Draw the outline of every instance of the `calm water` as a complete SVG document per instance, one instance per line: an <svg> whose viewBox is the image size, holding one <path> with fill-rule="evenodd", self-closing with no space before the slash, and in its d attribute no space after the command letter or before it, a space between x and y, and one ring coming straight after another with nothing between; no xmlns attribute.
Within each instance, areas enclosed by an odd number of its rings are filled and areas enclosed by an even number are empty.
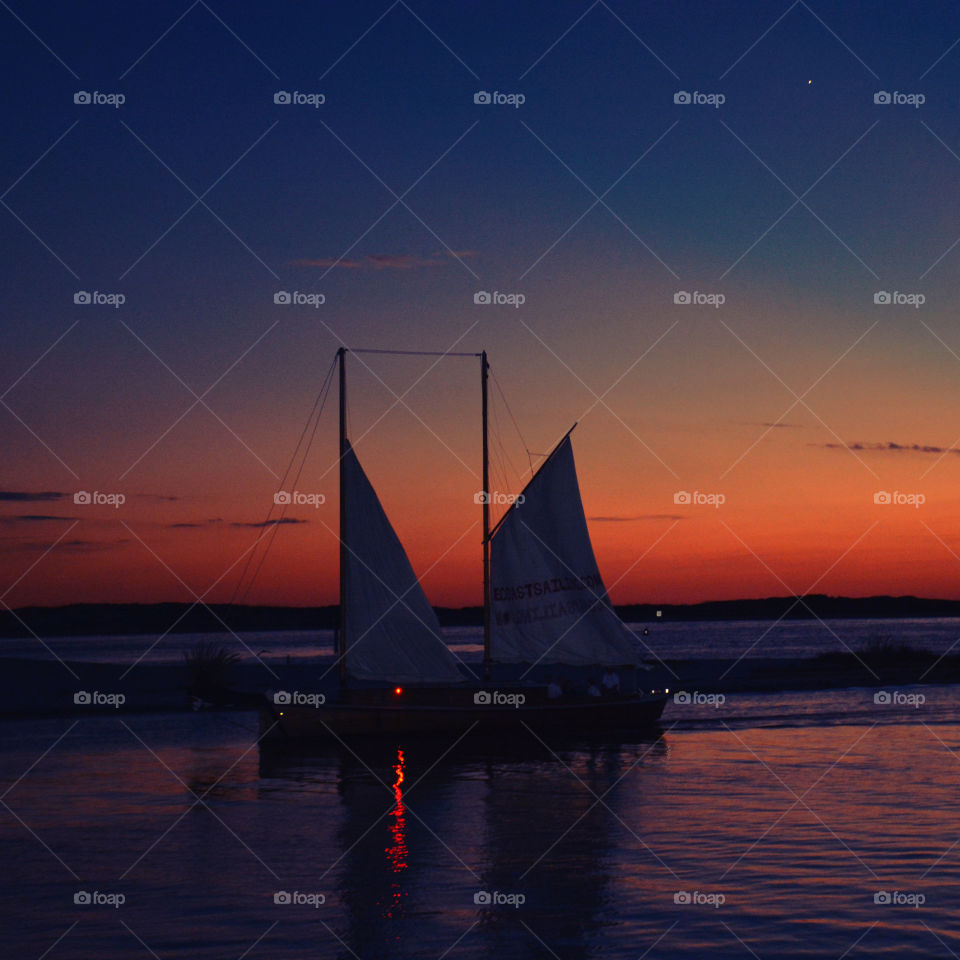
<svg viewBox="0 0 960 960"><path fill-rule="evenodd" d="M667 708L661 736L637 743L542 743L532 736L505 743L394 742L304 756L262 754L255 745L252 714L133 715L0 723L0 776L7 812L0 811L5 910L0 957L65 958L470 958L942 957L960 952L960 816L960 696L953 687L925 687L922 705L875 707L871 691L731 697L721 707ZM77 891L125 897L123 905L73 903ZM307 903L274 903L277 892L301 895ZM501 903L475 903L479 892L496 892ZM897 903L874 903L881 890Z"/></svg>
<svg viewBox="0 0 960 960"><path fill-rule="evenodd" d="M665 659L795 657L810 657L825 652L857 649L874 638L890 638L941 653L953 650L960 653L960 618L921 618L897 620L852 620L738 621L690 623L651 623L632 626L643 655ZM231 634L190 634L44 638L44 645L34 638L0 640L0 656L42 659L52 656L50 649L65 660L131 663L136 660L146 663L180 662L184 652L202 638L223 643L244 659L260 654L269 661L270 657L302 659L332 652L332 631L278 631ZM452 648L467 660L482 650L482 631L478 628L447 628L444 632Z"/></svg>

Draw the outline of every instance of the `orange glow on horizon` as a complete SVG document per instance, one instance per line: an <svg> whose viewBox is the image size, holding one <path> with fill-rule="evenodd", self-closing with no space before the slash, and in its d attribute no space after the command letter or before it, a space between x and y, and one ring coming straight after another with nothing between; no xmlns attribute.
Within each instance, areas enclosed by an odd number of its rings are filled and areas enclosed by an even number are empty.
<svg viewBox="0 0 960 960"><path fill-rule="evenodd" d="M502 408L492 430L491 489L514 493L574 420L580 420L573 442L585 510L600 569L614 603L684 603L813 592L857 597L884 594L960 599L960 469L947 368L921 369L921 358L851 353L839 375L823 380L809 401L829 428L800 410L777 420L789 406L775 380L723 328L699 325L694 339L668 338L659 349L657 364L619 382L608 400L617 414L592 406L590 397L558 363L504 349L498 375L520 417L529 458ZM330 606L338 601L336 418L325 414L307 467L297 481L300 493L322 493L323 503L290 505L282 526L263 527L279 485L228 433L211 435L206 424L185 423L178 457L155 452L125 480L124 507L74 506L69 492L56 504L0 504L3 527L0 575L8 607L78 603L238 602L298 606ZM481 592L480 427L470 360L419 386L408 401L429 430L409 411L390 409L391 395L356 362L351 368L350 429L358 454L432 603L449 607L480 605ZM289 414L276 422L258 408L243 433L260 458L282 470L296 443L305 408L302 383L276 406ZM807 383L826 368L851 319L837 315L837 342L803 343L776 367L783 378ZM776 342L753 316L725 319L765 357L775 356ZM235 587L256 541L272 544L250 591L235 596ZM599 345L587 360L597 384L611 381L627 367ZM18 483L21 489L56 490L62 488L33 465ZM379 371L398 393L410 385L417 371L386 365ZM924 495L921 506L874 503L881 491ZM110 492L117 483L85 471L82 487ZM680 492L725 498L721 505L675 502ZM144 451L134 443L117 458L126 466ZM840 437L864 443L845 450ZM883 392L867 389L882 379Z"/></svg>

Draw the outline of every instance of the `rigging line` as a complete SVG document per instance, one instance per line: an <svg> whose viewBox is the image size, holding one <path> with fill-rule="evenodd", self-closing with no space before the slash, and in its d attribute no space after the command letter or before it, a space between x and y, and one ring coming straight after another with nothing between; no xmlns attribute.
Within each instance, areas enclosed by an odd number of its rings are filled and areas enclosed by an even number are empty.
<svg viewBox="0 0 960 960"><path fill-rule="evenodd" d="M321 391L322 400L317 411L313 430L302 457L293 485L295 489L303 470L318 429L320 421L332 384L332 371L331 369ZM275 539L282 520L285 518L287 508L289 504L284 504L278 523L274 524L270 534L267 538L258 563L245 589L244 595L245 599L257 578ZM288 473L292 466L292 462L284 476Z"/></svg>
<svg viewBox="0 0 960 960"><path fill-rule="evenodd" d="M508 470L515 474L522 487L522 479L507 450L502 438L502 433L500 429L500 421L496 406L492 406L495 429L493 440L498 456L502 458L501 463L504 476L505 489L509 489L511 482L510 476Z"/></svg>
<svg viewBox="0 0 960 960"><path fill-rule="evenodd" d="M491 465L496 481L502 490L506 493L511 487L511 483L507 463L508 459L498 433L495 431L491 448ZM494 411L494 421L498 420Z"/></svg>
<svg viewBox="0 0 960 960"><path fill-rule="evenodd" d="M433 351L398 350L363 348L345 348L347 352L369 354L424 356L459 357L464 358L468 357L475 358L479 358L481 353L457 352Z"/></svg>
<svg viewBox="0 0 960 960"><path fill-rule="evenodd" d="M329 368L303 428L294 451L280 481L282 489L288 475L296 458L304 437L318 408L322 409L324 393L329 390L329 385L336 362L335 357ZM251 564L256 549L249 552L240 577L236 585L230 601L232 603L236 601ZM274 504L267 513L264 523L268 522L276 504ZM319 423L319 411L317 417ZM250 592L248 586L246 592Z"/></svg>
<svg viewBox="0 0 960 960"><path fill-rule="evenodd" d="M529 465L529 471L531 475L534 473L532 454L524 439L511 408L495 374L491 370L490 375L512 421L526 453L527 453Z"/></svg>
<svg viewBox="0 0 960 960"><path fill-rule="evenodd" d="M502 440L502 433L500 426L499 416L496 406L491 406L494 423L494 429L491 439L491 449L492 453L491 460L491 466L495 475L495 479L505 493L511 488L510 470L517 472L508 455Z"/></svg>
<svg viewBox="0 0 960 960"><path fill-rule="evenodd" d="M299 468L291 486L295 491L306 464L309 453L319 428L320 420L333 382L332 369L321 392L323 397L317 412L313 430L302 457ZM245 591L244 598L248 595L251 588L256 580L276 537L280 524L276 522L265 543L259 562L248 583ZM288 504L285 504L281 513L281 521L285 516Z"/></svg>

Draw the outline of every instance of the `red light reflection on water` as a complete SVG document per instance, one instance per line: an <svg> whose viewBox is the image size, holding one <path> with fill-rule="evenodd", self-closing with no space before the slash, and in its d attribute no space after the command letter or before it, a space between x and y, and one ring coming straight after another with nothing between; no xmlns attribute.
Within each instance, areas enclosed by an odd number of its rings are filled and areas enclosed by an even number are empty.
<svg viewBox="0 0 960 960"><path fill-rule="evenodd" d="M398 748L397 761L393 768L396 778L392 785L395 801L394 806L390 813L390 832L394 843L385 850L393 874L400 874L408 868L408 849L406 839L406 821L402 787L405 777L404 767L405 761L403 750ZM400 906L405 895L397 876L391 882L390 903L384 912L385 916L392 916L396 908Z"/></svg>

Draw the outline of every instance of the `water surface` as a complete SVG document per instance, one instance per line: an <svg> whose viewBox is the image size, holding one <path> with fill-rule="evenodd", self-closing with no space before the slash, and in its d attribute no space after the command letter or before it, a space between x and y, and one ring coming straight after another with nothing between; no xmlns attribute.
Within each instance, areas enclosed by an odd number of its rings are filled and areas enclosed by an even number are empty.
<svg viewBox="0 0 960 960"><path fill-rule="evenodd" d="M251 713L90 717L80 720L10 720L0 725L0 768L7 811L0 820L5 855L3 956L67 958L188 957L456 957L473 958L702 957L947 956L960 951L960 824L956 813L960 763L960 715L954 687L929 687L927 703L909 708L874 705L871 691L731 697L721 707L667 708L661 735L630 743L541 740L532 734L511 742L396 741L304 755L260 752ZM125 896L123 905L73 903L78 892ZM307 902L275 903L278 892Z"/></svg>

